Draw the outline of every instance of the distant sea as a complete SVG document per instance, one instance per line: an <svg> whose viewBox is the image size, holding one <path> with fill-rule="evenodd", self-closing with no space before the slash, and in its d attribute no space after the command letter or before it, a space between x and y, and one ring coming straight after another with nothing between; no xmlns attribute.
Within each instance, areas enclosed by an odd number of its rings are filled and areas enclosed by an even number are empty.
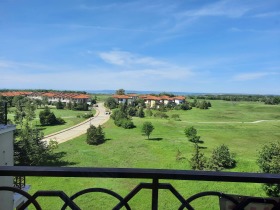
<svg viewBox="0 0 280 210"><path fill-rule="evenodd" d="M137 94L156 94L163 93L163 92L172 94L177 95L203 95L208 94L209 96L209 93L199 93L185 92L181 92L159 91L144 91L130 90L126 90L124 91L128 94L132 93ZM115 94L116 90L86 90L87 93L94 94Z"/></svg>

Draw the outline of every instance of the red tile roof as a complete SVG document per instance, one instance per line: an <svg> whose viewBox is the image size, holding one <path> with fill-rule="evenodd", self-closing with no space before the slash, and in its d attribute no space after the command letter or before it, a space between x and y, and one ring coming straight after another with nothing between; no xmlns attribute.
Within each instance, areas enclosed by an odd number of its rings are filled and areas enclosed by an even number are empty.
<svg viewBox="0 0 280 210"><path fill-rule="evenodd" d="M131 96L125 95L114 95L111 97L118 99L131 99Z"/></svg>

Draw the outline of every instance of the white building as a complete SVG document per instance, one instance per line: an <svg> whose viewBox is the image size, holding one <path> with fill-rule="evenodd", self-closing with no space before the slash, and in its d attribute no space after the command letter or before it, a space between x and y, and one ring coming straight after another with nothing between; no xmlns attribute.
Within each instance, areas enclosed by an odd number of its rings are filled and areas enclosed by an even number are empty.
<svg viewBox="0 0 280 210"><path fill-rule="evenodd" d="M0 166L13 166L14 164L14 151L13 147L14 141L13 142L14 136L14 130L17 128L13 125L6 125L0 124ZM25 197L19 194L7 191L0 191L0 210L9 210L16 209L26 201ZM0 179L0 186L4 186L13 187L14 185L14 177L10 176L1 176ZM30 188L27 186L22 190L26 191Z"/></svg>

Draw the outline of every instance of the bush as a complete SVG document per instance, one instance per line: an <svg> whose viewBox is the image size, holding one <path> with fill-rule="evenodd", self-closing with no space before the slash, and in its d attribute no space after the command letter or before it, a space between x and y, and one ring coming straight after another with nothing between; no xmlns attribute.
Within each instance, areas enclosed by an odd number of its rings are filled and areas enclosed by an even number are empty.
<svg viewBox="0 0 280 210"><path fill-rule="evenodd" d="M135 107L128 107L127 110L127 114L130 116L136 116L136 113L137 111Z"/></svg>
<svg viewBox="0 0 280 210"><path fill-rule="evenodd" d="M146 115L151 117L152 115L153 117L153 114L152 110L148 109L146 111Z"/></svg>
<svg viewBox="0 0 280 210"><path fill-rule="evenodd" d="M218 170L216 171L221 170L225 168L232 168L236 165L236 161L234 159L233 154L230 153L228 146L227 146L223 144L213 150L211 158L209 161L209 168L211 169Z"/></svg>
<svg viewBox="0 0 280 210"><path fill-rule="evenodd" d="M104 103L105 107L110 108L108 109L113 109L117 108L118 104L114 98L112 97L108 97L105 101Z"/></svg>
<svg viewBox="0 0 280 210"><path fill-rule="evenodd" d="M43 125L55 125L57 124L57 120L56 117L53 112L51 112L49 108L46 106L44 110L39 113L40 123Z"/></svg>
<svg viewBox="0 0 280 210"><path fill-rule="evenodd" d="M158 112L154 114L154 118L155 117L167 119L169 117L166 113L162 112Z"/></svg>
<svg viewBox="0 0 280 210"><path fill-rule="evenodd" d="M190 162L191 168L194 170L203 170L205 169L207 164L207 160L204 156L204 153L201 152L199 146L196 144L194 145L195 149L194 153L193 153L191 158L189 162Z"/></svg>
<svg viewBox="0 0 280 210"><path fill-rule="evenodd" d="M135 126L131 120L127 119L122 119L121 122L121 127L125 128L126 129L130 129L135 127Z"/></svg>
<svg viewBox="0 0 280 210"><path fill-rule="evenodd" d="M137 116L140 118L144 118L145 116L145 114L142 107L140 107L137 112Z"/></svg>
<svg viewBox="0 0 280 210"><path fill-rule="evenodd" d="M56 124L61 125L66 123L65 120L60 117L58 117L57 119L56 117L56 122L57 120Z"/></svg>
<svg viewBox="0 0 280 210"><path fill-rule="evenodd" d="M64 109L64 104L59 100L56 104L56 108L59 109Z"/></svg>
<svg viewBox="0 0 280 210"><path fill-rule="evenodd" d="M82 114L84 115L82 117L86 119L93 117L93 113L89 112L89 113Z"/></svg>
<svg viewBox="0 0 280 210"><path fill-rule="evenodd" d="M280 173L280 143L279 141L275 143L270 143L263 146L260 152L257 160L257 164L259 165L261 172L266 173L271 173L276 174ZM264 189L267 195L271 196L276 197L280 196L280 184L264 184Z"/></svg>
<svg viewBox="0 0 280 210"><path fill-rule="evenodd" d="M98 145L104 143L105 139L105 135L101 126L96 127L92 125L91 124L90 128L87 129L87 138L86 142L91 145Z"/></svg>
<svg viewBox="0 0 280 210"><path fill-rule="evenodd" d="M179 121L180 120L180 116L177 114L172 114L171 117L172 118L175 120Z"/></svg>

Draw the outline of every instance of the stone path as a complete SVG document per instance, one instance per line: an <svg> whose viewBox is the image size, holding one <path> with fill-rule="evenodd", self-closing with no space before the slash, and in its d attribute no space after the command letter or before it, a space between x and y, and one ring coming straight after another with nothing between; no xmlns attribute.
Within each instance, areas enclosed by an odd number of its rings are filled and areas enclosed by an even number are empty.
<svg viewBox="0 0 280 210"><path fill-rule="evenodd" d="M101 125L108 121L110 117L110 115L106 115L105 112L106 110L103 104L104 103L98 103L98 107L95 107L96 113L94 117L90 118L83 122L79 124L74 126L46 136L45 137L43 140L49 142L52 138L52 140L56 140L58 143L62 143L72 139L86 133L87 129L92 125L96 126Z"/></svg>

